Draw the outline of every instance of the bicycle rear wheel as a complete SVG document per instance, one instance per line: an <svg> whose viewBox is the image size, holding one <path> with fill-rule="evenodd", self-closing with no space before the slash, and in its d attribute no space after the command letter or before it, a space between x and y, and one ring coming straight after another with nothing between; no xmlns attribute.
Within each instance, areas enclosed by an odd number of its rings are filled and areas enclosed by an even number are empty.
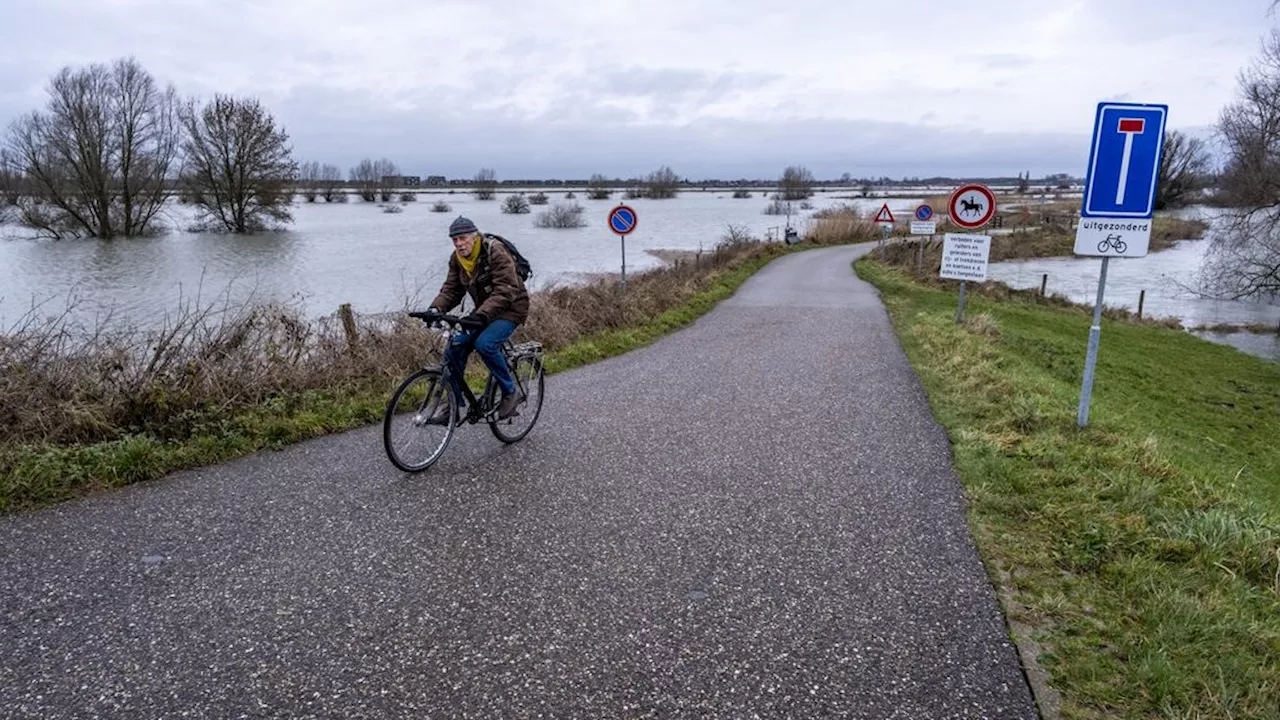
<svg viewBox="0 0 1280 720"><path fill-rule="evenodd" d="M384 415L383 440L388 459L400 470L408 472L424 471L440 458L450 442L458 423L457 401L439 370L423 369L409 376L392 395ZM428 420L442 408L447 408L448 416L443 424L431 424Z"/></svg>
<svg viewBox="0 0 1280 720"><path fill-rule="evenodd" d="M505 443L514 443L522 439L531 431L539 416L542 405L545 384L543 367L539 356L530 355L517 357L513 364L512 371L518 386L526 395L518 407L517 414L503 420L490 421L490 429L497 438Z"/></svg>

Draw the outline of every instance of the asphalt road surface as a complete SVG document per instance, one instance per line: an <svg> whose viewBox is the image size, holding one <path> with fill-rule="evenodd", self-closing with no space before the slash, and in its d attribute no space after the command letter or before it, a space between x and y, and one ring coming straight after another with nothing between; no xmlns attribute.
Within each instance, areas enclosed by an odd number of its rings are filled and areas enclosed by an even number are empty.
<svg viewBox="0 0 1280 720"><path fill-rule="evenodd" d="M945 434L935 422L873 289L852 276L850 263L861 247L813 250L779 259L691 327L632 353L548 379L543 417L525 442L504 447L482 426L464 426L439 465L421 475L402 475L384 458L379 427L356 430L0 521L0 716L10 718L676 718L1034 718L1033 701L966 525Z"/></svg>

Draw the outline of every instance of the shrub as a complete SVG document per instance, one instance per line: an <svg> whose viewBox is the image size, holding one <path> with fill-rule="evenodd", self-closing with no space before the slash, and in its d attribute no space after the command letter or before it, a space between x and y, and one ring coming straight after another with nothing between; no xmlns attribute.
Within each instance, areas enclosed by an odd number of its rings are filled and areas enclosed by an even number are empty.
<svg viewBox="0 0 1280 720"><path fill-rule="evenodd" d="M451 212L452 208L449 204L443 201L437 201L431 206L431 211L437 213L444 213Z"/></svg>
<svg viewBox="0 0 1280 720"><path fill-rule="evenodd" d="M584 208L576 204L571 205L563 204L553 205L550 209L539 214L536 220L536 226L543 228L572 228L585 227L587 223L583 216Z"/></svg>
<svg viewBox="0 0 1280 720"><path fill-rule="evenodd" d="M532 205L544 205L548 204L549 198L545 193L539 192L532 195L528 198L528 202Z"/></svg>
<svg viewBox="0 0 1280 720"><path fill-rule="evenodd" d="M530 206L529 202L522 193L517 193L507 197L502 206L502 212L508 214L522 214L530 212Z"/></svg>

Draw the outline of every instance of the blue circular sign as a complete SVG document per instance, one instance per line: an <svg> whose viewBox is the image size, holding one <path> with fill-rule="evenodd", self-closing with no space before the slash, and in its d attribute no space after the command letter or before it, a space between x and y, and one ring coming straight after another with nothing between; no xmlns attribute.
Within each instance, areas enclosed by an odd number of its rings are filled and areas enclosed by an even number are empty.
<svg viewBox="0 0 1280 720"><path fill-rule="evenodd" d="M637 214L633 209L627 206L621 205L611 211L608 218L609 225L614 232L620 235L625 235L633 231L637 223Z"/></svg>
<svg viewBox="0 0 1280 720"><path fill-rule="evenodd" d="M915 216L920 222L925 222L931 219L933 215L933 210L928 204L923 204L915 209Z"/></svg>

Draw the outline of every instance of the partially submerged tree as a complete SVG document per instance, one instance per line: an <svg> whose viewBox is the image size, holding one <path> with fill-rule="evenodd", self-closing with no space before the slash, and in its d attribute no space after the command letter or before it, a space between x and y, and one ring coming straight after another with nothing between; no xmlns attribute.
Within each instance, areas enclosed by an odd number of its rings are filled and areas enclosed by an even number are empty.
<svg viewBox="0 0 1280 720"><path fill-rule="evenodd" d="M1261 56L1239 76L1239 98L1221 111L1218 128L1226 153L1225 165L1220 176L1219 190L1222 200L1232 207L1219 222L1200 274L1201 292L1211 296L1238 299L1280 296L1280 31L1274 29L1263 45Z"/></svg>
<svg viewBox="0 0 1280 720"><path fill-rule="evenodd" d="M330 164L325 164L320 167L318 182L321 196L327 202L338 202L346 200L346 194L341 191L342 176L340 170L337 166Z"/></svg>
<svg viewBox="0 0 1280 720"><path fill-rule="evenodd" d="M102 238L143 235L154 231L165 200L165 181L177 157L180 133L176 118L177 98L172 87L161 88L134 58L118 59L111 65L93 64L79 70L65 67L51 80L47 109L22 116L11 125L8 144L15 170L23 177L27 192L19 205L19 220L25 225L53 237L88 236Z"/></svg>
<svg viewBox="0 0 1280 720"><path fill-rule="evenodd" d="M668 199L676 197L679 189L680 179L672 169L667 166L663 167L649 174L645 184L645 196L651 199Z"/></svg>
<svg viewBox="0 0 1280 720"><path fill-rule="evenodd" d="M474 193L476 198L480 200L490 200L494 198L497 185L497 180L496 171L490 168L482 168L476 175L474 179Z"/></svg>
<svg viewBox="0 0 1280 720"><path fill-rule="evenodd" d="M393 180L399 176L399 167L392 161L385 157L375 161L370 158L365 158L350 171L350 180L363 200L370 202L376 201L381 197L383 202L391 200Z"/></svg>
<svg viewBox="0 0 1280 720"><path fill-rule="evenodd" d="M588 183L587 190L587 198L596 200L609 198L612 192L607 179L600 172L592 175Z"/></svg>
<svg viewBox="0 0 1280 720"><path fill-rule="evenodd" d="M1155 201L1155 209L1159 210L1180 207L1184 205L1197 193L1205 187L1210 171L1210 159L1202 139L1189 136L1176 129L1165 134Z"/></svg>
<svg viewBox="0 0 1280 720"><path fill-rule="evenodd" d="M201 109L191 100L182 107L180 115L187 137L183 145L186 167L182 184L199 210L199 219L229 232L244 233L266 229L269 221L288 223L292 221L289 205L292 183L299 169L292 158L286 131L257 100L217 95Z"/></svg>
<svg viewBox="0 0 1280 720"><path fill-rule="evenodd" d="M523 214L531 212L530 203L522 193L517 193L508 196L502 206L502 212L508 214Z"/></svg>
<svg viewBox="0 0 1280 720"><path fill-rule="evenodd" d="M11 215L21 199L23 194L25 179L18 164L6 149L0 148L0 222L5 221Z"/></svg>
<svg viewBox="0 0 1280 720"><path fill-rule="evenodd" d="M814 176L808 169L802 166L789 166L784 171L779 183L778 199L785 201L803 200L813 195Z"/></svg>
<svg viewBox="0 0 1280 720"><path fill-rule="evenodd" d="M320 164L315 161L309 161L299 165L297 187L306 202L314 203L320 192Z"/></svg>

